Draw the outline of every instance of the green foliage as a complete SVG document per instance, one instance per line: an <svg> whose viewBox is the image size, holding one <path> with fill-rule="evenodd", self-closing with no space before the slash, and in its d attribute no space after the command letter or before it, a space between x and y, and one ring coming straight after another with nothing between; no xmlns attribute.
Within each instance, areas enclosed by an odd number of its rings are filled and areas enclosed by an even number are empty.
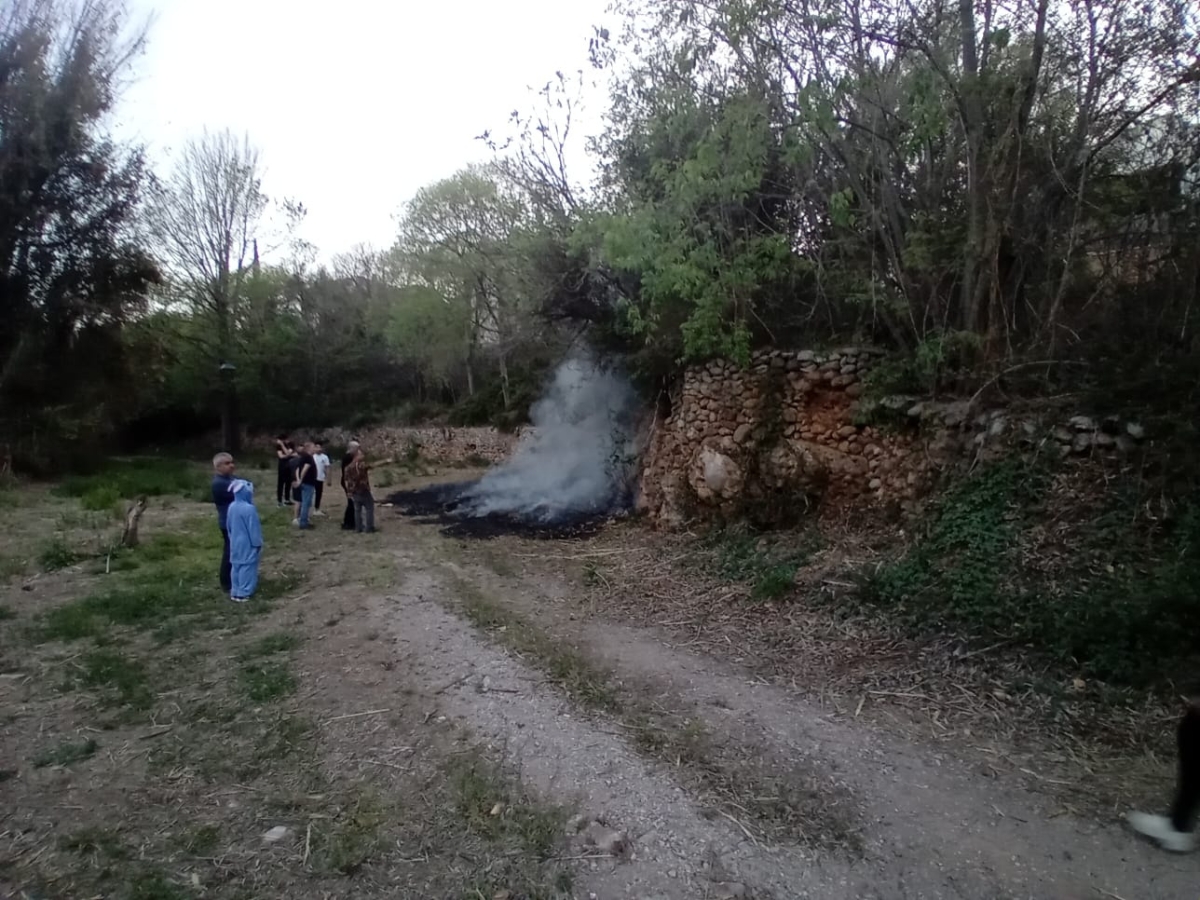
<svg viewBox="0 0 1200 900"><path fill-rule="evenodd" d="M978 335L960 331L948 331L922 340L912 352L893 355L874 366L864 378L868 398L877 398L895 394L930 394L954 380L968 375L981 360L982 343Z"/></svg>
<svg viewBox="0 0 1200 900"><path fill-rule="evenodd" d="M789 594L794 586L795 575L811 553L810 537L796 534L764 535L742 527L731 527L712 532L701 544L702 564L712 573L726 580L751 584L750 599L757 602L778 600Z"/></svg>
<svg viewBox="0 0 1200 900"><path fill-rule="evenodd" d="M1015 536L1045 485L1046 473L1017 460L1008 460L987 468L941 497L930 516L930 523L914 548L900 562L881 568L872 578L869 592L882 601L894 604L902 611L927 615L936 624L954 626L970 625L991 634L1012 625L1016 597L1008 579L1012 568L1010 556L1016 545Z"/></svg>
<svg viewBox="0 0 1200 900"><path fill-rule="evenodd" d="M79 497L85 510L108 511L121 499L131 500L141 496L178 496L194 499L202 496L209 476L196 464L176 459L143 457L139 458L118 458L105 461L100 471L84 475L72 475L62 480L53 492L58 496Z"/></svg>
<svg viewBox="0 0 1200 900"><path fill-rule="evenodd" d="M1020 559L1021 533L1045 513L1047 471L1015 459L991 465L943 496L931 511L927 527L905 556L879 568L865 583L864 597L915 623L956 630L986 640L1004 639L1025 645L1059 665L1112 683L1139 687L1163 684L1199 661L1194 636L1200 626L1200 603L1192 586L1200 575L1200 500L1192 497L1170 531L1148 546L1134 526L1136 505L1124 497L1114 502L1109 512L1086 524L1085 540L1071 548L1071 569L1053 576L1030 574ZM1091 565L1093 556L1108 562Z"/></svg>
<svg viewBox="0 0 1200 900"><path fill-rule="evenodd" d="M96 484L85 491L80 497L81 506L86 510L97 512L111 512L117 509L121 498L121 490L114 484Z"/></svg>
<svg viewBox="0 0 1200 900"><path fill-rule="evenodd" d="M250 662L242 666L239 672L241 687L247 698L256 703L264 703L276 700L293 693L298 683L286 662Z"/></svg>

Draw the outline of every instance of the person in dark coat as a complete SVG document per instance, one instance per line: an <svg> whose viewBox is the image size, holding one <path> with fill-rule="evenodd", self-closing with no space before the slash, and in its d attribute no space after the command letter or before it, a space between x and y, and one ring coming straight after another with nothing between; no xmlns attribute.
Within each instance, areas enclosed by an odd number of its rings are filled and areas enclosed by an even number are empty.
<svg viewBox="0 0 1200 900"><path fill-rule="evenodd" d="M211 484L212 499L217 511L218 521L223 541L223 551L219 571L219 578L222 589L228 593L232 587L232 574L230 556L230 544L227 521L228 509L233 499L233 495L230 489L233 483L236 466L233 456L225 451L215 455L213 459L214 475Z"/></svg>
<svg viewBox="0 0 1200 900"><path fill-rule="evenodd" d="M278 475L277 486L277 505L281 507L292 505L292 473L290 464L295 452L290 448L290 443L286 435L279 435L275 442L275 451L277 458Z"/></svg>
<svg viewBox="0 0 1200 900"><path fill-rule="evenodd" d="M341 460L341 471L340 484L347 497L347 506L343 517L342 530L352 531L356 529L354 501L348 490L345 477L347 468L353 463L360 445L358 441L351 441L348 445L346 451Z"/></svg>

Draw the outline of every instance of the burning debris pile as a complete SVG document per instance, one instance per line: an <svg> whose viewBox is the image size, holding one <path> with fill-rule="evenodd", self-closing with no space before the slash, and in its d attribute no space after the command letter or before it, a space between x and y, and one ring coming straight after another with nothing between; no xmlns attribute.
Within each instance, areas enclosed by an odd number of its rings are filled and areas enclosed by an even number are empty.
<svg viewBox="0 0 1200 900"><path fill-rule="evenodd" d="M507 533L546 538L579 537L593 534L612 518L629 512L634 499L633 482L637 460L636 431L638 406L635 394L625 378L586 359L573 359L559 367L545 396L531 407L531 429L511 458L475 481L396 493L388 499L401 513L444 525L443 532L453 536L492 537Z"/></svg>

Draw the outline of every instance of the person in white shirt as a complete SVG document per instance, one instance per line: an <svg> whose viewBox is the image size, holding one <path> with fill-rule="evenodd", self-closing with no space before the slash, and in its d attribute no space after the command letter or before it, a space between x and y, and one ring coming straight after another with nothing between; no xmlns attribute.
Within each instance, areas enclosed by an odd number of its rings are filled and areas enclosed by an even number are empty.
<svg viewBox="0 0 1200 900"><path fill-rule="evenodd" d="M315 452L313 456L316 472L317 481L314 505L314 515L323 517L327 514L321 510L321 501L326 477L331 465L329 457L325 454L322 442L318 441L315 444Z"/></svg>

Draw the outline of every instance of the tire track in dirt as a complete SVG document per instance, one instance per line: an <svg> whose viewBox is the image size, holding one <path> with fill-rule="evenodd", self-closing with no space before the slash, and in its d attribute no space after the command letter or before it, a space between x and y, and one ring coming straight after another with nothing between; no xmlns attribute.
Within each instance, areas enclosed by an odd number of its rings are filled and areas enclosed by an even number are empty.
<svg viewBox="0 0 1200 900"><path fill-rule="evenodd" d="M625 832L633 840L632 855L627 861L584 859L580 879L586 893L603 900L632 897L665 900L722 896L720 884L734 882L751 889L745 896L834 900L870 896L867 883L855 880L846 864L797 848L775 848L760 846L730 822L708 819L664 767L649 764L628 746L615 723L579 713L536 671L480 638L470 625L444 608L453 601L449 586L437 578L423 560L408 558L402 564L407 573L402 592L370 599L368 612L376 626L393 640L419 690L435 703L429 714L463 721L493 749L514 762L529 785L557 801L576 804L580 812ZM930 892L925 897L961 897L960 893ZM478 685L485 676L491 686L485 693Z"/></svg>
<svg viewBox="0 0 1200 900"><path fill-rule="evenodd" d="M560 790L566 773L585 788L586 802L613 810L621 827L680 836L659 859L640 860L640 869L630 871L631 884L663 886L664 897L697 895L669 891L673 880L661 881L663 867L692 876L702 872L709 847L734 870L734 879L770 890L776 897L999 898L1070 900L1108 896L1142 900L1181 900L1193 896L1200 874L1196 859L1171 857L1136 841L1121 828L1059 814L1048 797L984 781L961 761L851 721L842 721L778 688L755 682L718 662L669 647L647 631L574 617L557 598L569 594L570 584L507 579L472 563L469 546L449 562L427 535L413 534L412 546L422 548L407 565L429 572L448 569L565 642L587 648L600 666L611 668L616 677L672 697L716 732L749 748L766 745L782 758L807 759L839 773L866 805L866 859L856 862L792 847L761 849L733 830L707 823L662 766L649 765L617 735L604 734L594 719L580 719L561 698L540 689L527 703L456 690L457 714L479 724L496 741L518 747L526 756L526 771L550 790ZM478 644L456 617L443 618L418 601L419 618L455 643ZM513 665L492 648L476 658L476 671ZM432 579L423 598L453 604L446 582ZM534 740L520 735L535 721Z"/></svg>

